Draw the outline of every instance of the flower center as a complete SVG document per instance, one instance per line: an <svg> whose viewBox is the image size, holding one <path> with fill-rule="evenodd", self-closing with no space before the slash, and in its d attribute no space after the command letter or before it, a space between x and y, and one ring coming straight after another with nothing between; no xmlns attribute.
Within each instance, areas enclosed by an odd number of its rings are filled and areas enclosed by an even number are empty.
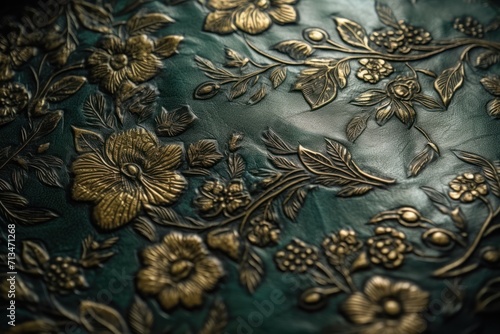
<svg viewBox="0 0 500 334"><path fill-rule="evenodd" d="M383 305L383 309L386 314L390 316L396 316L400 314L401 312L401 306L399 302L393 299L389 299L385 301Z"/></svg>
<svg viewBox="0 0 500 334"><path fill-rule="evenodd" d="M173 278L175 281L179 281L186 278L190 275L193 270L194 266L192 262L185 260L177 260L171 265L170 269L170 273Z"/></svg>
<svg viewBox="0 0 500 334"><path fill-rule="evenodd" d="M260 8L265 9L269 8L270 6L270 1L268 0L257 0L256 2L255 0L255 5Z"/></svg>
<svg viewBox="0 0 500 334"><path fill-rule="evenodd" d="M398 85L394 87L394 92L397 96L402 97L406 97L408 96L410 92L407 86Z"/></svg>
<svg viewBox="0 0 500 334"><path fill-rule="evenodd" d="M119 70L127 66L128 62L128 57L124 54L117 54L112 57L110 63L111 67L115 70Z"/></svg>
<svg viewBox="0 0 500 334"><path fill-rule="evenodd" d="M127 163L122 165L121 170L125 175L133 179L136 179L140 177L142 173L142 171L141 167L134 163Z"/></svg>

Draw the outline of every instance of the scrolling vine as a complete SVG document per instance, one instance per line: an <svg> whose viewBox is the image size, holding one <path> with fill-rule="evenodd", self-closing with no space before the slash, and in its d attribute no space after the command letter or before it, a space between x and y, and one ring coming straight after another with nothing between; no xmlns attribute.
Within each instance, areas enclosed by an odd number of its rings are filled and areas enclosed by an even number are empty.
<svg viewBox="0 0 500 334"><path fill-rule="evenodd" d="M71 0L47 20L39 20L43 15L36 11L8 27L9 35L0 37L0 126L20 127L20 144L0 149L0 214L9 222L34 226L59 217L53 210L32 207L22 194L25 181L33 173L44 186L61 187L68 183L64 161L50 154L54 131L60 126L65 111L56 109L59 103L76 95L89 80L101 90L86 97L81 109L85 123L72 125L76 158L71 164L71 195L74 200L91 203L94 224L102 234L130 228L148 244L139 251L140 266L136 273L134 297L126 314L110 305L87 299L79 300L77 307L67 307L65 296L89 289L86 274L109 264L118 252L118 237L85 237L79 256L53 256L40 241L24 240L16 260L19 265L18 301L37 318L20 323L12 332L56 332L71 324L91 333L153 333L161 324L151 305L155 302L168 315L177 308L191 309L210 303L200 333L223 333L230 317L224 301L207 293L217 290L226 273L223 256L237 264L240 283L252 294L262 282L266 270L260 249L277 246L284 225L297 219L311 189L333 189L338 197L362 196L373 190L390 187L396 180L375 175L359 167L346 146L326 137L323 152L288 143L270 128L262 136L272 168L247 171L241 132L229 134L226 144L209 137L190 142L179 139L199 120L190 106L157 110L159 90L153 80L165 65L163 60L176 54L183 36L160 34L175 20L164 14L140 7L151 1L136 1L116 10L114 1ZM226 69L198 56L195 63L214 81L203 83L195 90L194 98L211 99L227 84L231 101L247 95L249 104L259 103L268 93L262 78L267 73L274 89L285 82L289 65L303 68L292 89L300 91L313 110L328 105L347 84L354 60L360 64L355 77L372 85L394 74L394 63L405 63L409 72L388 81L382 89L368 89L352 101L354 105L375 107L372 111L355 116L346 127L346 136L352 143L363 133L371 116L381 126L394 116L423 135L428 144L410 163L408 175L414 176L440 155L438 146L424 129L416 125L416 104L428 110L444 110L465 79L465 64L475 47L483 50L476 60L477 67L487 68L500 60L500 44L480 39L499 24L494 22L486 27L470 18L456 18L454 28L473 38L433 41L430 33L396 18L390 7L377 2L375 7L380 21L388 27L369 35L359 23L343 18L334 18L341 43L332 39L327 31L320 28L305 28L302 40L284 40L271 48L292 58L284 60L261 50L248 41L249 48L273 62L262 65L226 47ZM402 267L409 256L422 260L449 258L451 249L464 248L463 255L433 272L436 277L458 277L483 266L496 268L500 260L500 249L482 243L500 228L494 220L500 211L486 195L500 196L500 164L468 152L456 151L457 158L481 168L479 173L467 172L452 181L448 195L429 187L421 188L440 212L449 216L455 228L436 227L415 208L406 206L376 214L368 223L377 224L371 237L361 241L354 229L342 229L325 237L321 245L323 252L297 238L274 255L279 270L311 274L316 285L301 293L299 305L313 311L327 304L329 297L344 292L348 295L342 306L343 314L360 332L373 333L382 326L395 332L420 333L427 325L423 315L429 303L429 293L411 282L396 282L381 276L371 277L360 292L351 275L375 265L390 270ZM203 29L222 34L238 30L251 34L259 34L274 25L298 22L295 0L235 1L210 0L205 3L209 11ZM439 74L413 66L413 62L463 47L457 64ZM479 200L489 210L474 238L469 238L468 219L452 199L467 204ZM498 301L498 278L490 280L476 295L477 312L490 312ZM489 75L480 82L494 97L487 105L489 115L499 117L499 79ZM78 60L79 31L84 30L100 41L87 52L85 63ZM432 76L439 100L423 91L419 75ZM420 243L408 239L404 229L423 229ZM32 84L21 84L18 72L31 75ZM193 210L186 215L181 207L191 198ZM382 226L396 221L401 227ZM167 4L179 4L185 0L170 0ZM0 291L8 289L3 279Z"/></svg>
<svg viewBox="0 0 500 334"><path fill-rule="evenodd" d="M260 49L247 39L246 43L251 49L271 62L267 64L261 64L226 47L225 53L226 59L225 67L236 68L236 73L217 66L209 60L196 55L195 59L199 67L212 81L202 83L195 90L194 97L198 99L209 99L218 94L225 85L229 86L229 101L249 95L248 104L254 104L262 100L268 93L267 85L263 82L264 74L269 73L268 79L274 89L282 85L288 74L287 68L293 66L302 68L291 89L300 91L313 111L333 101L341 90L347 87L352 63L357 60L359 64L356 77L360 80L374 85L394 73L393 63L406 63L412 74L400 75L388 82L383 89L368 89L350 102L355 105L375 108L352 118L346 128L346 137L353 142L363 133L372 114L381 127L394 115L411 129L417 117L415 103L431 111L443 111L449 106L453 97L462 86L465 78L465 63L471 61L471 50L482 49L481 53L476 57L473 65L485 69L499 61L500 43L481 39L485 33L498 29L498 22L494 21L485 26L471 17L457 18L452 25L456 30L471 37L434 41L430 33L422 28L415 27L403 20L398 20L390 7L377 0L375 8L379 21L387 27L368 34L362 26L354 21L338 16L334 20L340 43L324 29L314 27L303 30L303 39L285 40L274 45L270 48L291 58L284 59ZM416 176L429 164L441 155L438 146L421 127L414 126L428 140L424 148L409 164L408 176ZM462 49L457 63L438 74L428 69L413 68L410 63L438 56L455 49ZM434 87L440 102L430 95L424 94L417 72L430 77L434 80ZM495 79L483 78L482 83L491 93L498 97L498 84L494 84ZM488 113L494 117L498 117L498 103L494 99L488 106ZM249 24L259 25L259 19L247 18Z"/></svg>

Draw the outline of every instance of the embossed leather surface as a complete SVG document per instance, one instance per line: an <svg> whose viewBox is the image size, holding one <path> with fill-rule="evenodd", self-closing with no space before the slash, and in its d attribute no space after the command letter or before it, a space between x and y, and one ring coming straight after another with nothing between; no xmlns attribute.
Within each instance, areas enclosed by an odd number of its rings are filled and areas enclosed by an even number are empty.
<svg viewBox="0 0 500 334"><path fill-rule="evenodd" d="M35 3L18 15L4 14L0 42L0 219L2 223L2 305L15 305L15 314L3 307L2 333L498 333L500 329L500 262L499 233L500 191L499 132L500 102L500 30L499 7L494 1L478 0L341 0L212 0L200 1L54 0ZM15 299L12 294L11 276L15 276Z"/></svg>

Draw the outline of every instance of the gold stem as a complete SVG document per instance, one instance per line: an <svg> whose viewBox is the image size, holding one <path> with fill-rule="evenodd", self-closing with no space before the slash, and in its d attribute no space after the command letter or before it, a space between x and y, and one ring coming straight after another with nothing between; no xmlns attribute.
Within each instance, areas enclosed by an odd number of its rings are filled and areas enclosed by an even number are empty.
<svg viewBox="0 0 500 334"><path fill-rule="evenodd" d="M458 259L451 263L437 270L432 274L435 276L444 276L450 271L458 267L468 260L474 252L478 246L484 234L492 220L498 213L498 210L494 212L490 202L487 198L480 196L481 201L487 206L488 210L488 215L482 225L480 230L472 243L464 255Z"/></svg>

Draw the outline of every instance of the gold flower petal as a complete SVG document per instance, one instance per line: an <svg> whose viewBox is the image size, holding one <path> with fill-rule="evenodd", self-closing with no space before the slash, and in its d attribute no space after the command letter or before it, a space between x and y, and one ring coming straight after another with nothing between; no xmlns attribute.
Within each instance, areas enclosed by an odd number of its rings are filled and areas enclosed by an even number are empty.
<svg viewBox="0 0 500 334"><path fill-rule="evenodd" d="M390 295L391 295L391 282L389 279L379 276L375 276L368 281L365 286L364 291L367 297L373 302L377 302Z"/></svg>
<svg viewBox="0 0 500 334"><path fill-rule="evenodd" d="M426 330L427 325L425 321L422 316L416 313L410 313L402 315L399 320L392 328L392 333L418 334L422 333Z"/></svg>
<svg viewBox="0 0 500 334"><path fill-rule="evenodd" d="M184 177L174 172L166 171L158 172L152 179L145 174L141 180L144 187L144 194L146 198L144 201L156 205L169 204L174 202L185 188L187 183Z"/></svg>
<svg viewBox="0 0 500 334"><path fill-rule="evenodd" d="M169 282L165 277L164 272L164 268L149 266L139 271L137 275L137 283L142 293L150 295L156 295L160 293L166 286ZM155 259L158 261L158 258Z"/></svg>
<svg viewBox="0 0 500 334"><path fill-rule="evenodd" d="M75 178L73 189L73 198L76 200L87 201L91 201L99 199L107 192L111 192L116 185L115 181L118 171L115 167L104 164L102 158L94 153L89 153L81 156L74 162L72 168Z"/></svg>
<svg viewBox="0 0 500 334"><path fill-rule="evenodd" d="M126 42L126 46L125 48L126 54L130 55L131 58L141 60L143 59L153 52L154 46L153 42L146 35L142 34L143 35L134 36L130 37Z"/></svg>
<svg viewBox="0 0 500 334"><path fill-rule="evenodd" d="M343 310L351 321L357 324L367 324L372 322L376 316L377 308L374 303L367 299L365 295L359 292L356 292L348 297L342 306Z"/></svg>
<svg viewBox="0 0 500 334"><path fill-rule="evenodd" d="M227 10L236 8L245 4L249 1L247 0L208 0L207 6L217 10Z"/></svg>
<svg viewBox="0 0 500 334"><path fill-rule="evenodd" d="M132 60L128 67L128 78L134 82L139 83L144 82L153 78L159 71L162 67L162 63L156 55L152 54L148 54L139 60Z"/></svg>
<svg viewBox="0 0 500 334"><path fill-rule="evenodd" d="M111 51L114 51L114 53L120 53L125 51L125 46L123 42L118 36L112 35L107 35L100 41L100 45L103 49Z"/></svg>
<svg viewBox="0 0 500 334"><path fill-rule="evenodd" d="M378 124L381 125L385 124L394 114L396 108L396 104L392 99L388 104L384 105L383 105L377 109L376 115L375 117Z"/></svg>
<svg viewBox="0 0 500 334"><path fill-rule="evenodd" d="M275 6L286 5L291 5L296 3L298 1L296 0L271 0L271 5Z"/></svg>
<svg viewBox="0 0 500 334"><path fill-rule="evenodd" d="M143 128L138 128L136 129L132 129L117 133L112 134L107 140L105 144L105 154L113 163L134 162L137 157L141 157L148 154L146 153L157 147L158 143L155 136Z"/></svg>
<svg viewBox="0 0 500 334"><path fill-rule="evenodd" d="M407 282L398 282L393 284L392 289L393 293L398 295L404 304L405 311L409 313L417 313L423 311L427 306L429 299L429 293L422 290L414 284Z"/></svg>
<svg viewBox="0 0 500 334"><path fill-rule="evenodd" d="M271 25L272 21L269 15L261 10L251 3L236 10L235 15L235 23L238 28L250 34L257 34L262 32L268 29Z"/></svg>
<svg viewBox="0 0 500 334"><path fill-rule="evenodd" d="M216 11L208 14L204 25L204 29L208 31L217 33L222 34L228 34L236 30L236 27L233 22L233 12L229 11Z"/></svg>
<svg viewBox="0 0 500 334"><path fill-rule="evenodd" d="M127 223L135 217L141 208L140 196L138 193L118 192L107 192L99 201L99 202L94 209L94 215L98 226L104 229L113 229L121 226Z"/></svg>
<svg viewBox="0 0 500 334"><path fill-rule="evenodd" d="M289 5L282 5L277 7L269 9L268 14L272 17L273 21L279 24L282 24L293 23L297 21L297 14L295 8Z"/></svg>
<svg viewBox="0 0 500 334"><path fill-rule="evenodd" d="M170 310L175 307L179 303L180 299L180 295L179 290L175 287L165 287L160 293L158 297L158 300L163 308L167 310Z"/></svg>

